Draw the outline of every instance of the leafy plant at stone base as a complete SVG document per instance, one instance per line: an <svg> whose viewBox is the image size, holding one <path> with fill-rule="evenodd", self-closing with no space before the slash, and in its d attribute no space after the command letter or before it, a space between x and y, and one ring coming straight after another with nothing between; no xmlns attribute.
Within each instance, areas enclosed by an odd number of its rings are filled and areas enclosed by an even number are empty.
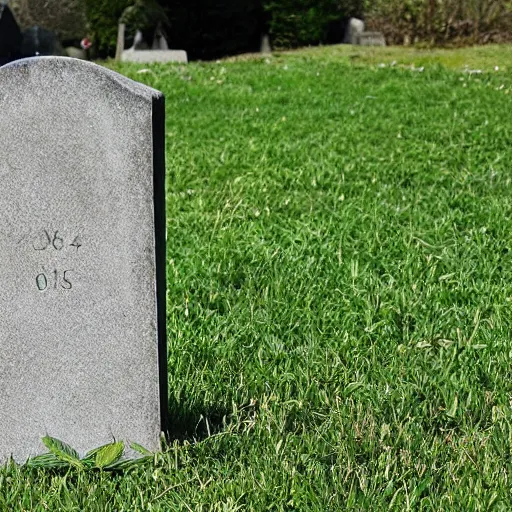
<svg viewBox="0 0 512 512"><path fill-rule="evenodd" d="M82 458L80 458L78 452L69 445L55 438L49 436L45 436L42 441L48 449L49 453L30 458L25 465L31 468L91 470L120 470L127 469L133 466L139 466L152 461L154 457L154 454L137 443L131 443L130 448L143 456L136 459L122 459L125 450L124 441L110 443L94 449L90 451Z"/></svg>

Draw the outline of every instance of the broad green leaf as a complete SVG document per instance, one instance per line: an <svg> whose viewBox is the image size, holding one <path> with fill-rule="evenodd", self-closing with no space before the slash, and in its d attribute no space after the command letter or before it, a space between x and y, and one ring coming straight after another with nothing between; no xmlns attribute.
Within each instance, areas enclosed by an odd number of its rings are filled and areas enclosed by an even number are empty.
<svg viewBox="0 0 512 512"><path fill-rule="evenodd" d="M52 453L47 453L31 458L27 461L26 466L34 468L48 468L67 467L68 463L60 459Z"/></svg>
<svg viewBox="0 0 512 512"><path fill-rule="evenodd" d="M109 443L104 445L103 445L93 449L86 453L86 455L80 460L83 462L91 461L94 462L96 457L96 454L101 450L106 447L110 446L113 443Z"/></svg>
<svg viewBox="0 0 512 512"><path fill-rule="evenodd" d="M124 443L120 441L101 447L96 453L95 459L95 463L96 467L100 468L104 468L118 461L122 455L124 451Z"/></svg>
<svg viewBox="0 0 512 512"><path fill-rule="evenodd" d="M107 466L105 469L112 470L125 470L129 469L133 467L139 467L144 465L153 461L153 456L148 456L135 459L127 459L119 460Z"/></svg>
<svg viewBox="0 0 512 512"><path fill-rule="evenodd" d="M80 469L84 467L80 459L78 453L72 447L61 441L55 438L49 436L45 436L42 441L52 454L56 456L60 460L66 462L72 466Z"/></svg>
<svg viewBox="0 0 512 512"><path fill-rule="evenodd" d="M141 445L137 443L133 442L130 444L130 448L139 453L145 456L152 456L153 454L152 452L145 448Z"/></svg>
<svg viewBox="0 0 512 512"><path fill-rule="evenodd" d="M110 443L93 449L86 453L86 454L81 460L82 463L88 468L95 467L96 465L96 456L99 451L113 443Z"/></svg>

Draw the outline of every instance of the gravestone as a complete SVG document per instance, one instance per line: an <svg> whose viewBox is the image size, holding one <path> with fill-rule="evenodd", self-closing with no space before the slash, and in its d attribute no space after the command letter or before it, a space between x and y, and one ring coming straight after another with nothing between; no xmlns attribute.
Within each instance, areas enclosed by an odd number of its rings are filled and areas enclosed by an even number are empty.
<svg viewBox="0 0 512 512"><path fill-rule="evenodd" d="M143 63L166 63L171 62L188 63L188 59L187 52L183 50L169 50L167 42L162 32L159 27L155 32L149 31L151 36L145 35L142 31L137 30L132 47L126 50L122 49L121 41L125 39L120 37L122 32L124 35L124 25L119 24L118 41L116 52L116 58L120 57L120 61ZM151 50L148 42L148 36L151 41Z"/></svg>
<svg viewBox="0 0 512 512"><path fill-rule="evenodd" d="M183 50L135 50L131 47L130 49L123 51L121 55L121 61L125 62L146 63L188 63L188 59L187 52Z"/></svg>
<svg viewBox="0 0 512 512"><path fill-rule="evenodd" d="M269 35L266 33L261 35L260 52L261 53L267 55L271 54L272 52Z"/></svg>
<svg viewBox="0 0 512 512"><path fill-rule="evenodd" d="M357 35L356 41L358 45L365 46L386 46L385 36L380 32L362 32Z"/></svg>
<svg viewBox="0 0 512 512"><path fill-rule="evenodd" d="M348 23L347 21L345 32L345 36L343 42L346 44L351 44L353 45L358 44L357 39L358 35L364 31L365 25L363 20L355 18L349 18Z"/></svg>
<svg viewBox="0 0 512 512"><path fill-rule="evenodd" d="M151 450L158 450L161 431L166 429L167 394L165 324L164 98L159 92L92 63L64 57L40 57L17 61L0 68L0 316L0 462L11 458L22 463L30 456L47 452L40 439L47 434L70 444L81 453L115 440L138 443Z"/></svg>

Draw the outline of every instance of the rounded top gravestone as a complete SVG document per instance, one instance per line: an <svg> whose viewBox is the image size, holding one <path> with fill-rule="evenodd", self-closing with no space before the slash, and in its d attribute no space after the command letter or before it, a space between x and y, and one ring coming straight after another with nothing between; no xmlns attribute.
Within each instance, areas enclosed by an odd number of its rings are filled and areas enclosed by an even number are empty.
<svg viewBox="0 0 512 512"><path fill-rule="evenodd" d="M61 57L44 57L21 60L0 68L0 256L0 411L0 462L12 457L19 462L45 451L40 439L47 434L69 443L81 453L116 440L134 441L152 450L158 449L160 433L165 429L167 404L165 334L164 98L161 93L92 63Z"/></svg>

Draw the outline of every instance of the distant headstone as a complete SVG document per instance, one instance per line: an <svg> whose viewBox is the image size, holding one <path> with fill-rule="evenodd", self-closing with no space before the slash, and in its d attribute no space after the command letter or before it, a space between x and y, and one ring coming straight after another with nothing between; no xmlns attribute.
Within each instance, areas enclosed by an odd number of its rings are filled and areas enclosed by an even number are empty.
<svg viewBox="0 0 512 512"><path fill-rule="evenodd" d="M141 63L166 63L171 62L184 63L188 62L187 52L183 50L137 50L132 47L132 48L123 51L121 57L121 61Z"/></svg>
<svg viewBox="0 0 512 512"><path fill-rule="evenodd" d="M349 18L345 31L344 43L347 44L354 44L352 45L358 44L357 39L359 34L363 32L365 27L364 21L356 18Z"/></svg>
<svg viewBox="0 0 512 512"><path fill-rule="evenodd" d="M0 261L0 462L12 457L18 462L47 451L40 439L47 434L69 444L82 453L115 440L133 441L157 451L167 409L165 324L164 98L159 92L89 62L62 57L43 57L20 60L0 68Z"/></svg>
<svg viewBox="0 0 512 512"><path fill-rule="evenodd" d="M154 50L168 50L169 48L165 35L160 25L159 24L156 28L153 39L153 42L151 48Z"/></svg>
<svg viewBox="0 0 512 512"><path fill-rule="evenodd" d="M6 3L0 1L0 66L20 57L22 35L18 25L12 13Z"/></svg>
<svg viewBox="0 0 512 512"><path fill-rule="evenodd" d="M146 50L150 49L150 45L152 45L153 35L152 31L145 31L137 30L135 34L133 44L131 48L133 50Z"/></svg>
<svg viewBox="0 0 512 512"><path fill-rule="evenodd" d="M22 57L43 56L60 56L66 54L56 34L51 31L38 26L34 26L23 31L23 36L21 48Z"/></svg>
<svg viewBox="0 0 512 512"><path fill-rule="evenodd" d="M385 36L380 32L362 32L357 35L356 44L363 46L386 46Z"/></svg>
<svg viewBox="0 0 512 512"><path fill-rule="evenodd" d="M118 61L121 59L122 54L124 50L124 45L125 35L126 25L123 23L119 23L118 26L118 32L116 46L115 60Z"/></svg>
<svg viewBox="0 0 512 512"><path fill-rule="evenodd" d="M271 54L272 52L269 35L265 33L266 34L262 34L261 39L260 49L260 53L265 54Z"/></svg>
<svg viewBox="0 0 512 512"><path fill-rule="evenodd" d="M66 47L64 50L67 55L68 56L73 58L82 59L84 60L88 58L87 57L86 51L81 48L78 48L70 46L71 47Z"/></svg>
<svg viewBox="0 0 512 512"><path fill-rule="evenodd" d="M160 26L156 26L156 30L145 31L137 30L135 34L132 47L126 50L121 50L122 45L118 40L116 59L120 53L120 61L143 63L166 63L170 62L187 63L188 59L187 52L183 50L169 50L167 41ZM121 31L119 30L119 40Z"/></svg>

